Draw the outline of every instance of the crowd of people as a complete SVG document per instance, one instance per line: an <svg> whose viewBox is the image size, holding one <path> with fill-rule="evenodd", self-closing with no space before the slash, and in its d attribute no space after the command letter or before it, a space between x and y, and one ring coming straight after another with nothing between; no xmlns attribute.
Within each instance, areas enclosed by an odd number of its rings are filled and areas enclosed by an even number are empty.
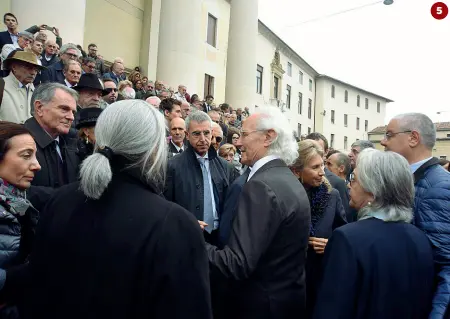
<svg viewBox="0 0 450 319"><path fill-rule="evenodd" d="M58 29L52 28L59 43L47 40L38 45L47 25L36 26L19 33L17 18L9 12L3 18L8 30L0 34L3 76L0 83L0 318L197 318L262 319L266 318L363 319L450 319L450 174L447 163L432 156L437 128L427 116L418 112L398 115L389 122L382 143L386 151L376 150L370 141L355 140L349 154L330 149L327 139L319 131L297 138L282 112L277 107L250 109L225 103L216 106L213 96L190 95L182 84L176 92L160 80L152 82L137 68L126 75L124 61L117 57L108 69L93 43L86 50L71 43L62 44Z"/></svg>

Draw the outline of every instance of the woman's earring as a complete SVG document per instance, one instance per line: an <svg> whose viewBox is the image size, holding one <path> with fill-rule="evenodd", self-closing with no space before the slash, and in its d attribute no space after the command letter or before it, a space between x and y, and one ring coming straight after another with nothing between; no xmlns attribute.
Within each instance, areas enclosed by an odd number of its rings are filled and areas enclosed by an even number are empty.
<svg viewBox="0 0 450 319"><path fill-rule="evenodd" d="M372 204L369 200L368 205L370 208L372 205Z"/></svg>
<svg viewBox="0 0 450 319"><path fill-rule="evenodd" d="M89 140L87 135L86 138L86 144L89 144Z"/></svg>

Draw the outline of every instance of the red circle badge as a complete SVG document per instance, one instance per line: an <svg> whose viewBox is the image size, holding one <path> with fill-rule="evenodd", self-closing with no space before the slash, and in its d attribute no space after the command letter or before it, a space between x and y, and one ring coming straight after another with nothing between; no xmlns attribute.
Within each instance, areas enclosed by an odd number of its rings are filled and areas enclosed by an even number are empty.
<svg viewBox="0 0 450 319"><path fill-rule="evenodd" d="M431 8L431 13L434 18L438 20L441 20L447 17L449 10L446 4L442 2L436 2Z"/></svg>

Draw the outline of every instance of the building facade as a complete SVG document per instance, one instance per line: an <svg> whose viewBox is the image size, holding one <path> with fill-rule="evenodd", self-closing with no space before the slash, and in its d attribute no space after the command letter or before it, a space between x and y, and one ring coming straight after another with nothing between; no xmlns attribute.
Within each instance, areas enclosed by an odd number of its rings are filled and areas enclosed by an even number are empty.
<svg viewBox="0 0 450 319"><path fill-rule="evenodd" d="M209 94L214 95L216 103L226 102L235 107L249 107L252 112L256 106L275 106L281 108L289 120L292 129L298 136L315 131L322 132L330 141L331 147L347 152L353 140L367 138L367 134L371 129L384 124L386 103L390 100L327 76L321 75L263 23L258 20L258 0L85 0L69 1L43 0L39 1L19 0L2 0L0 5L1 12L13 12L18 18L21 30L35 24L45 24L58 27L64 43L75 43L87 48L90 43L95 43L107 63L118 57L124 58L126 67L132 69L138 65L151 80L161 80L175 88L180 84L186 85L190 94L196 93L202 98ZM358 95L360 100L360 107L355 103ZM367 98L369 107L364 107ZM348 102L344 101L346 91ZM333 86L334 97L330 94Z"/></svg>
<svg viewBox="0 0 450 319"><path fill-rule="evenodd" d="M450 159L450 122L441 122L435 123L436 129L436 143L433 149L433 156L438 157L436 158ZM383 151L384 147L380 143L384 137L386 130L386 126L379 126L368 133L369 135L369 140L373 142L376 148Z"/></svg>
<svg viewBox="0 0 450 319"><path fill-rule="evenodd" d="M317 93L316 98L316 128L328 138L330 147L342 151L349 151L352 143L358 140L367 140L369 132L375 128L383 124L386 114L386 104L393 101L389 99L364 90L334 78L324 75L318 75L316 78Z"/></svg>

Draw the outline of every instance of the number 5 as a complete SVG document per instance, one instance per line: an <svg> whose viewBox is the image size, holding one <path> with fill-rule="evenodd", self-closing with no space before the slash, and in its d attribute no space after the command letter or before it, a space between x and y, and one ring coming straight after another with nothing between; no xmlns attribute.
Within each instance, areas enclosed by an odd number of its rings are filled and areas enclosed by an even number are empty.
<svg viewBox="0 0 450 319"><path fill-rule="evenodd" d="M436 10L437 14L441 15L443 12L442 11L442 7L437 7Z"/></svg>

